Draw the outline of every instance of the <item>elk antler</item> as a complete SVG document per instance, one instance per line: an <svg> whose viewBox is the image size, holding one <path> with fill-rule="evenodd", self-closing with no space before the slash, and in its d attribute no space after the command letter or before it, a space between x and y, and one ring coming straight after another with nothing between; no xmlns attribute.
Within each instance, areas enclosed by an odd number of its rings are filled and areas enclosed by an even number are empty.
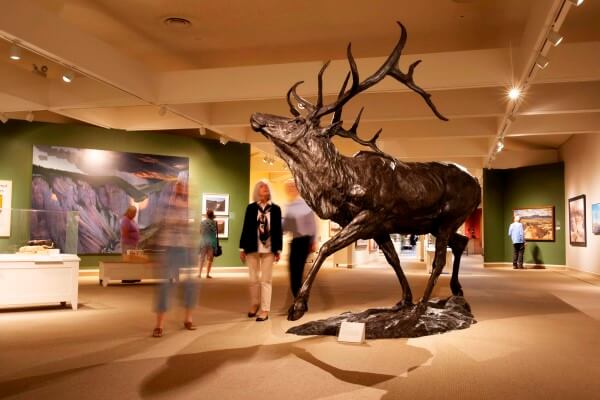
<svg viewBox="0 0 600 400"><path fill-rule="evenodd" d="M347 49L347 55L350 67L353 82L349 90L345 91L346 81L344 84L344 88L335 102L327 106L315 107L310 116L313 119L317 119L323 116L341 109L348 101L361 92L373 86L387 76L391 76L411 89L421 95L436 116L445 121L449 120L439 112L431 100L431 95L415 83L413 78L413 74L416 67L422 60L419 60L410 65L408 73L403 73L399 68L398 62L407 39L407 33L403 24L397 22L401 29L401 36L393 51L383 65L372 75L360 83L358 68L351 51L351 43ZM319 85L318 99L322 99L322 85ZM325 64L320 73L319 79L323 79L321 76L328 64ZM292 91L295 92L295 86Z"/></svg>

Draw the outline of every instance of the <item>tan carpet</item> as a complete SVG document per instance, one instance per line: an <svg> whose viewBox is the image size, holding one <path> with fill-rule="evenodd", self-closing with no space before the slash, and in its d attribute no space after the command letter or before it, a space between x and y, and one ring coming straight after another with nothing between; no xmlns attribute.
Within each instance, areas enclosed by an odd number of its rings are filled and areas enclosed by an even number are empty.
<svg viewBox="0 0 600 400"><path fill-rule="evenodd" d="M55 307L0 311L0 398L23 399L126 399L148 398L197 399L512 399L600 399L600 285L568 271L494 269L482 269L480 258L468 257L461 280L467 298L479 323L467 330L416 339L374 340L362 345L339 344L334 337L299 337L285 334L286 329L296 324L286 320L284 312L291 300L284 266L279 264L274 281L273 312L269 321L260 324L246 317L247 295L245 274L217 271L213 280L202 280L200 303L194 317L200 328L193 332L181 330L181 312L175 308L169 315L164 338L149 338L153 323L152 304L155 286L149 284L99 286L93 276L80 279L80 310L75 312ZM383 266L349 269L324 268L317 279L307 313L300 323L349 310L357 311L374 306L389 306L399 300L400 290L392 270ZM417 298L422 292L428 275L414 266L406 268ZM436 296L449 295L447 274L439 279Z"/></svg>

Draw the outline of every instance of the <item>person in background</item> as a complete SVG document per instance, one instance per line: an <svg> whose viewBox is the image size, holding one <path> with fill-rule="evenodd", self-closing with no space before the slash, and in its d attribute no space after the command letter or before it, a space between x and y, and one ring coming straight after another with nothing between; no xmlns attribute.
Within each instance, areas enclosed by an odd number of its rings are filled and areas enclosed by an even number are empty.
<svg viewBox="0 0 600 400"><path fill-rule="evenodd" d="M290 286L294 298L297 296L302 284L304 268L307 259L310 252L316 250L316 240L317 230L315 220L315 214L300 196L294 181L290 180L285 183L286 193L290 202L286 206L286 212L283 223L283 230L291 233L293 237L290 245L289 264Z"/></svg>
<svg viewBox="0 0 600 400"><path fill-rule="evenodd" d="M524 229L519 216L515 216L514 221L510 226L508 232L508 236L510 236L513 244L513 269L524 269L523 264L523 259L524 255L525 245Z"/></svg>
<svg viewBox="0 0 600 400"><path fill-rule="evenodd" d="M249 272L250 298L250 309L247 317L256 317L256 321L266 321L269 315L271 302L272 288L272 263L279 261L283 238L281 208L271 201L271 192L267 182L259 181L255 186L253 194L254 202L249 204L246 209L240 242L240 260L246 263Z"/></svg>
<svg viewBox="0 0 600 400"><path fill-rule="evenodd" d="M195 256L197 251L189 222L187 184L178 181L167 205L164 223L159 233L158 243L163 255L161 259L164 270L164 281L158 286L156 306L156 324L152 336L161 337L163 333L165 314L168 308L169 293L172 285L172 279L178 279L183 292L183 305L185 309L183 327L188 330L195 330L196 326L192 323L192 311L197 301L197 283L190 273L180 275L180 268L189 268L196 264Z"/></svg>
<svg viewBox="0 0 600 400"><path fill-rule="evenodd" d="M137 210L135 206L129 206L125 212L121 221L120 229L121 237L121 247L123 256L127 255L127 251L137 249L138 244L140 235L138 226L135 221Z"/></svg>
<svg viewBox="0 0 600 400"><path fill-rule="evenodd" d="M201 222L200 229L200 236L201 234L199 249L199 261L198 265L199 269L199 277L201 278L203 266L206 261L207 264L207 273L206 278L211 278L210 273L214 257L214 253L217 246L217 226L215 220L214 222L215 215L213 210L208 209L206 213L206 218Z"/></svg>

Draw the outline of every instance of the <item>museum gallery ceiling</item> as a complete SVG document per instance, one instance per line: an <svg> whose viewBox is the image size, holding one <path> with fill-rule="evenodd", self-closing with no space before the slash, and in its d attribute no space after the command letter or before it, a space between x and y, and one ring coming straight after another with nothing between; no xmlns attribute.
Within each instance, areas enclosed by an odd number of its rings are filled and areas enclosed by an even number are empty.
<svg viewBox="0 0 600 400"><path fill-rule="evenodd" d="M284 95L295 81L305 80L298 93L313 102L317 91L316 76L324 61L332 59L323 88L328 102L336 95L347 71L345 48L350 41L360 70L367 76L379 66L397 41L396 20L401 20L411 34L400 64L403 68L420 58L417 84L432 94L437 107L450 121L439 121L416 94L392 79L387 79L344 108L347 125L364 105L359 135L367 139L383 127L378 145L389 154L407 161L453 161L476 171L488 165L503 168L559 161L557 149L574 134L600 132L600 19L600 1L587 1L577 8L567 0L496 1L476 0L369 1L365 0L285 2L275 0L214 2L149 0L34 0L23 2L0 0L0 117L55 122L79 121L104 127L132 130L162 130L181 129L183 133L216 138L251 143L257 153L275 154L271 143L250 128L249 117L255 110L285 116L289 111ZM347 139L336 139L336 145L344 154L353 154L361 147ZM510 102L505 94L513 83L527 89L519 100ZM559 46L553 46L550 39L553 28L565 38ZM19 61L8 58L16 42L21 52ZM72 74L69 85L61 80L66 73ZM267 168L284 169L280 161ZM497 155L499 140L505 148Z"/></svg>

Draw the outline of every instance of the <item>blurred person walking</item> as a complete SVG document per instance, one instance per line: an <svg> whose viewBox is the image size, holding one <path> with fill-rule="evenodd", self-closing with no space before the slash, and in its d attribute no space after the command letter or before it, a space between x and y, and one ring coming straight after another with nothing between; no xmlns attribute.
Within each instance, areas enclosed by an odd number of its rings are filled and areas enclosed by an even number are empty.
<svg viewBox="0 0 600 400"><path fill-rule="evenodd" d="M159 244L162 251L161 259L164 270L164 281L158 286L156 302L156 325L151 336L162 337L165 315L169 305L169 294L173 285L172 280L178 281L183 294L184 318L183 327L191 331L197 329L192 320L192 311L197 301L197 283L191 273L184 274L180 279L180 269L189 268L196 264L195 256L197 252L192 235L188 212L188 198L187 185L182 182L177 182L166 209L164 224L159 234Z"/></svg>
<svg viewBox="0 0 600 400"><path fill-rule="evenodd" d="M292 234L293 238L290 245L289 264L290 286L294 298L297 296L302 284L305 264L310 252L316 250L316 243L317 229L315 221L315 214L300 196L294 181L290 180L285 183L286 193L290 202L286 205L286 212L283 223L283 230Z"/></svg>

